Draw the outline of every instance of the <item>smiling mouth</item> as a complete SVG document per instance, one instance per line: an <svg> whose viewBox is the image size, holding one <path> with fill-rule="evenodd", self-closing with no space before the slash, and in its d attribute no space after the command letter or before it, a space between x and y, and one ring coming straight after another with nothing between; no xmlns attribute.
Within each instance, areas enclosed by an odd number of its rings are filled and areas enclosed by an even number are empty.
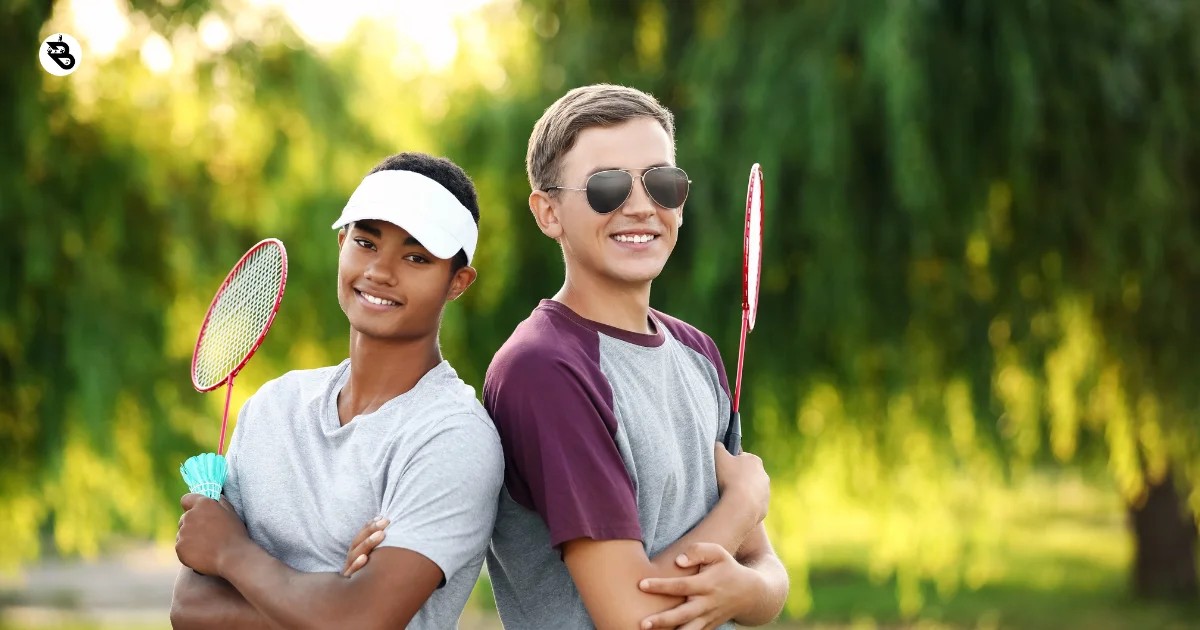
<svg viewBox="0 0 1200 630"><path fill-rule="evenodd" d="M361 297L367 302L374 305L386 307L391 306L398 306L400 303L372 295L359 290L355 289L355 293Z"/></svg>
<svg viewBox="0 0 1200 630"><path fill-rule="evenodd" d="M647 243L658 238L658 236L653 234L617 234L610 237L618 242L636 244Z"/></svg>

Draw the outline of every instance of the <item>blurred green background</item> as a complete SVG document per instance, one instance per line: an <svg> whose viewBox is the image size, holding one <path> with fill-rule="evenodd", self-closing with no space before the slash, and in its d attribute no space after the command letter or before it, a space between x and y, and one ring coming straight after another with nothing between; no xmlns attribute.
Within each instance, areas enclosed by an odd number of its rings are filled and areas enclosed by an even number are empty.
<svg viewBox="0 0 1200 630"><path fill-rule="evenodd" d="M768 530L793 579L782 625L847 628L1200 628L1196 541L1200 499L1200 184L1200 3L1184 0L833 1L497 0L282 2L270 0L10 0L0 7L0 583L0 627L166 627L182 459L216 444L223 396L196 394L188 378L189 357L208 302L230 266L255 241L277 236L290 252L289 282L279 318L234 390L234 410L262 383L289 370L333 364L346 355L347 325L335 299L335 234L328 227L363 174L386 154L416 149L450 157L475 178L482 208L477 284L446 312L442 352L478 390L491 355L538 301L561 286L561 255L528 215L524 158L529 132L545 107L571 87L600 81L632 85L655 94L677 117L678 162L695 180L679 245L653 292L652 305L693 323L714 337L734 374L740 322L741 227L748 167L761 162L766 176L766 237L759 321L748 342L743 406L747 448L763 457L774 482ZM36 59L45 36L70 33L83 45L78 72L62 78L45 73ZM496 628L489 590L482 580L467 617Z"/></svg>

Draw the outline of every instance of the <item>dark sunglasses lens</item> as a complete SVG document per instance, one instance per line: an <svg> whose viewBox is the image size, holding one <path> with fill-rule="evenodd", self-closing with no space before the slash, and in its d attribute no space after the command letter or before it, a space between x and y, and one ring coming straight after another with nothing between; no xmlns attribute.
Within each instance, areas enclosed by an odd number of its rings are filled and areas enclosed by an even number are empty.
<svg viewBox="0 0 1200 630"><path fill-rule="evenodd" d="M689 182L686 174L682 169L671 167L658 167L646 172L644 180L648 194L656 203L665 208L672 209L678 208L684 204L689 192Z"/></svg>
<svg viewBox="0 0 1200 630"><path fill-rule="evenodd" d="M589 203L594 211L603 214L610 213L619 208L628 198L632 189L633 180L631 175L622 171L603 171L593 175L588 179L586 187L586 195Z"/></svg>

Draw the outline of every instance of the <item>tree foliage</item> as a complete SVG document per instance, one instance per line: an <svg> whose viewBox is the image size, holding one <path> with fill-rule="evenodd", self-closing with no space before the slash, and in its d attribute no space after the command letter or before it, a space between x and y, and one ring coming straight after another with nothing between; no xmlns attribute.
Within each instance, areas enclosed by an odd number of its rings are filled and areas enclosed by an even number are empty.
<svg viewBox="0 0 1200 630"><path fill-rule="evenodd" d="M1172 0L806 2L531 0L487 7L484 21L466 27L458 61L447 75L381 71L403 44L367 25L340 49L318 55L275 16L237 30L227 51L196 45L196 23L209 12L237 24L236 6L186 0L171 7L135 1L133 43L154 30L177 51L173 70L156 76L139 63L135 45L62 81L27 63L33 45L58 25L47 4L24 1L0 10L0 239L0 454L0 539L16 541L0 557L7 566L34 557L42 532L64 553L93 553L111 531L169 537L175 522L179 461L216 441L221 400L191 390L187 362L207 302L229 266L255 241L276 235L288 246L291 266L282 315L235 389L234 408L262 382L286 370L328 364L345 354L345 321L334 300L335 255L330 222L365 171L385 154L416 149L447 155L472 173L481 201L480 281L447 312L443 350L466 380L479 386L491 356L521 319L561 283L561 252L532 225L523 160L529 132L543 109L570 87L604 80L651 91L677 115L678 160L694 181L679 245L653 292L653 305L698 325L717 341L732 375L740 322L741 224L748 167L761 162L766 175L767 223L760 316L748 343L744 407L748 448L762 454L777 481L771 528L784 559L800 572L806 556L796 515L815 500L805 489L822 479L870 502L892 533L875 548L875 571L898 574L905 607L920 606L920 579L951 585L981 572L990 546L987 527L961 527L963 512L978 526L998 517L986 489L1036 466L1105 466L1131 505L1170 471L1200 490L1200 432L1197 428L1197 294L1189 290L1200 266L1196 172L1200 132L1200 5ZM800 579L792 612L808 605Z"/></svg>

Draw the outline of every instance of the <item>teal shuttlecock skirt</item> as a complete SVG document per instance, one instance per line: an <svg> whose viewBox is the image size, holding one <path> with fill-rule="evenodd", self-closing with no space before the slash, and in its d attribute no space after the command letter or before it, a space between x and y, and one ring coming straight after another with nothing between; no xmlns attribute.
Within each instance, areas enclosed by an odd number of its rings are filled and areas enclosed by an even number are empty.
<svg viewBox="0 0 1200 630"><path fill-rule="evenodd" d="M226 459L222 456L212 453L205 453L190 458L182 464L180 469L182 476L188 487L190 492L202 494L214 500L219 500L228 472Z"/></svg>

